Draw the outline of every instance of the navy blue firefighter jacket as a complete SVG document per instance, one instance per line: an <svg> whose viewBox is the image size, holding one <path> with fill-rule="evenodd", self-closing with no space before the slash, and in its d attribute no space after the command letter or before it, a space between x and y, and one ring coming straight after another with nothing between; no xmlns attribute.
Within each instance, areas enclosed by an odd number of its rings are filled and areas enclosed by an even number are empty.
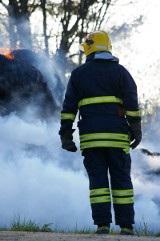
<svg viewBox="0 0 160 241"><path fill-rule="evenodd" d="M130 141L129 134L129 123L139 121L141 118L138 104L137 91L137 87L131 75L125 68L112 58L106 59L94 58L93 54L87 58L86 62L72 71L71 76L69 80L61 113L61 127L59 132L60 136L64 134L66 130L71 129L78 111L80 117L78 123L80 138L80 149L83 150L87 148L107 147L122 148L127 153L129 150Z"/></svg>

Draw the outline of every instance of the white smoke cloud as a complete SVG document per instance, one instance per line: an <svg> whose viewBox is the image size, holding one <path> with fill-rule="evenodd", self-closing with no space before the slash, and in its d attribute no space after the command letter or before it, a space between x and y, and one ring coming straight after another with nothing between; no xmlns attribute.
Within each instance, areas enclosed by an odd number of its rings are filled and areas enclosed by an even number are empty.
<svg viewBox="0 0 160 241"><path fill-rule="evenodd" d="M9 225L15 216L21 216L22 218L34 220L39 224L53 223L53 227L66 230L69 229L75 230L76 227L83 229L86 227L93 228L93 222L91 218L91 212L89 204L88 189L88 180L82 162L82 157L80 152L72 153L67 152L61 149L61 145L58 134L59 126L59 122L55 121L49 124L35 120L29 121L26 117L30 114L26 113L25 120L11 114L8 117L0 118L0 198L0 205L1 211L0 226ZM157 39L156 29L151 29L155 32L148 37L148 33L158 18L152 18L153 24L147 22L144 29L140 26L137 33L135 33L126 40L127 44L124 40L120 39L120 43L116 40L114 47L115 52L122 62L130 67L137 81L140 81L137 86L141 87L141 81L144 88L139 88L142 93L145 89L145 100L154 92L157 85L157 76L159 76L159 69L154 64L159 55L158 49L159 43ZM150 229L159 230L160 210L159 177L156 172L160 167L160 157L150 157L143 154L137 149L131 153L132 157L132 175L135 193L135 210L136 226L145 221ZM152 151L156 151L160 150L160 145L157 138L153 141L155 134L152 133L151 139L143 140L143 145ZM46 69L50 74L49 86L55 93L56 83L51 77L53 68ZM156 49L151 43L152 36L156 36ZM78 147L78 135L75 133L76 142ZM144 43L149 43L146 51ZM152 46L153 55L148 49ZM56 96L58 104L60 97ZM118 11L117 16L122 11ZM149 72L150 63L152 64ZM150 84L152 79L152 86Z"/></svg>
<svg viewBox="0 0 160 241"><path fill-rule="evenodd" d="M159 182L159 178L156 172L160 169L160 157L147 156L141 152L140 148L139 148L131 153L132 159L132 179L134 187L135 197L135 214L136 226L140 226L140 224L144 224L145 223L150 231L154 231L159 230L160 208L160 203ZM152 145L148 144L147 148L151 151ZM142 142L144 148L145 143Z"/></svg>
<svg viewBox="0 0 160 241"><path fill-rule="evenodd" d="M82 163L83 158L80 152L70 153L61 149L61 145L58 134L59 126L59 122L55 121L51 124L43 123L39 121L31 122L27 122L11 113L8 117L0 118L0 167L0 192L1 196L0 201L1 213L0 226L9 225L17 215L28 220L30 219L42 225L48 223L53 223L53 228L67 230L71 230L88 228L93 229L93 222L91 218L91 212L89 203L88 178ZM144 220L148 225L148 227L154 230L158 229L158 224L160 217L160 208L158 204L160 199L159 190L159 184L158 177L153 173L149 175L151 157L144 156L139 149L132 152L132 175L135 192L136 227ZM78 134L75 132L75 140L78 147Z"/></svg>
<svg viewBox="0 0 160 241"><path fill-rule="evenodd" d="M73 170L77 165L81 166L82 164L80 153L72 154L61 151L61 148L58 134L59 124L53 123L52 127L40 122L32 123L28 123L19 118L14 115L11 115L6 118L0 118L0 134L1 138L0 143L0 188L1 196L0 200L1 214L0 226L9 225L15 216L20 216L26 219L31 219L41 224L49 223L53 223L53 226L60 229L75 229L77 224L77 228L83 228L88 225L90 226L92 222L90 215L90 211L88 193L88 182L84 170ZM77 162L79 164L73 164Z"/></svg>

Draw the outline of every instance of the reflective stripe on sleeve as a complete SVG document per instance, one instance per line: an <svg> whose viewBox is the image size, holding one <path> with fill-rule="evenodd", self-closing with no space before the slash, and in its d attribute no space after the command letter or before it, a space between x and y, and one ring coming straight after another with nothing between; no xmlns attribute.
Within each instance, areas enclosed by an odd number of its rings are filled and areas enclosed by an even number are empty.
<svg viewBox="0 0 160 241"><path fill-rule="evenodd" d="M122 99L118 98L114 96L98 96L100 97L85 98L80 101L79 101L78 105L79 109L81 106L92 104L107 103L116 103L123 104L123 103Z"/></svg>
<svg viewBox="0 0 160 241"><path fill-rule="evenodd" d="M136 111L127 111L125 112L126 116L137 117L141 116L140 111L140 110Z"/></svg>
<svg viewBox="0 0 160 241"><path fill-rule="evenodd" d="M76 115L72 113L71 113L61 113L61 120L73 120L74 122Z"/></svg>

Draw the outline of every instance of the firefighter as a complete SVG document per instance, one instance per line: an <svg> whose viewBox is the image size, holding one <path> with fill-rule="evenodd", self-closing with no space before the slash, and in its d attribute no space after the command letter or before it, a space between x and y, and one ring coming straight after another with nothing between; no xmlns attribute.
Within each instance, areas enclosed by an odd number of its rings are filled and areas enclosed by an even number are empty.
<svg viewBox="0 0 160 241"><path fill-rule="evenodd" d="M120 226L121 229L120 234L125 235L133 235L134 213L134 192L130 173L131 167L130 147L133 149L137 147L140 142L142 137L140 112L138 104L137 89L135 82L131 75L119 62L118 58L112 55L112 47L110 39L107 32L99 30L88 34L81 46L86 56L86 62L72 71L71 76L69 80L61 113L61 125L59 133L62 144L62 148L68 151L75 152L77 148L73 140L73 122L79 109L79 119L78 124L80 139L80 148L84 157L84 164L89 178L90 198L91 207L94 224L98 226L96 234L108 234L110 230L110 225L112 222L111 201L113 204L115 220L115 224Z"/></svg>

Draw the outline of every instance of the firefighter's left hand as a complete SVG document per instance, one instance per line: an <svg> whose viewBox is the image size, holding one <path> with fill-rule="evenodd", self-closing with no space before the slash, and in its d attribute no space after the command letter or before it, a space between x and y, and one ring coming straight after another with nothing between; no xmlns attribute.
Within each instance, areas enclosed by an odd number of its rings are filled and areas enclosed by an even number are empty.
<svg viewBox="0 0 160 241"><path fill-rule="evenodd" d="M68 130L62 135L61 136L62 148L68 151L72 152L76 152L77 150L77 148L73 140L73 134L74 130L72 129L70 130Z"/></svg>
<svg viewBox="0 0 160 241"><path fill-rule="evenodd" d="M130 146L133 150L134 149L138 146L142 139L142 132L141 127L141 123L140 121L138 122L134 122L130 123L131 135L131 142Z"/></svg>

